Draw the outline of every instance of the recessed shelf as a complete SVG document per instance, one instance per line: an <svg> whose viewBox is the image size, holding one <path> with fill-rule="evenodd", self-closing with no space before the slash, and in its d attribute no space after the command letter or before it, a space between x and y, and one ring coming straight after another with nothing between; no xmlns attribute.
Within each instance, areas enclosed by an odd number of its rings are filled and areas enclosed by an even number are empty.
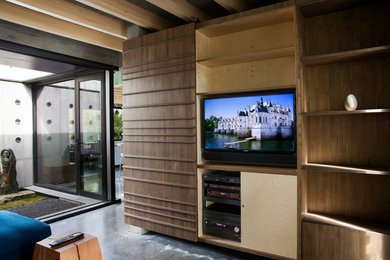
<svg viewBox="0 0 390 260"><path fill-rule="evenodd" d="M390 54L390 45L384 45L386 46L381 46L369 48L360 49L348 51L329 53L320 55L306 56L301 59L303 64L309 66L325 64L331 63L348 61L361 59L368 58L372 58L376 57Z"/></svg>
<svg viewBox="0 0 390 260"><path fill-rule="evenodd" d="M214 19L200 23L196 25L196 30L201 33L209 37L219 36L220 35L232 33L240 31L247 30L258 27L276 24L295 20L294 19L294 6L283 8L286 5L281 3L282 4L276 4L272 6L255 9L250 10L231 15L227 17L223 17Z"/></svg>
<svg viewBox="0 0 390 260"><path fill-rule="evenodd" d="M306 116L322 116L337 115L341 115L360 114L381 113L389 113L390 111L390 109L362 109L364 110L359 110L349 111L345 110L333 111L328 111L308 112L302 112L301 115Z"/></svg>
<svg viewBox="0 0 390 260"><path fill-rule="evenodd" d="M390 228L389 224L386 224L375 221L369 220L362 220L353 218L324 214L311 213L307 213L303 215L303 220L305 221L330 225L347 228L355 230L358 230L366 232L376 232L386 234L390 234Z"/></svg>
<svg viewBox="0 0 390 260"><path fill-rule="evenodd" d="M196 61L199 64L211 67L213 67L241 63L255 61L284 57L289 56L293 56L295 53L295 48L293 45L292 47L288 47L277 49L262 51L257 52L253 53L245 53L237 55L223 57L200 60Z"/></svg>
<svg viewBox="0 0 390 260"><path fill-rule="evenodd" d="M223 164L215 164L207 163L205 164L198 164L198 168L206 169L211 170L234 171L246 172L263 173L271 174L290 175L297 175L297 169L293 168L271 167L258 166L246 165L241 165L225 163Z"/></svg>
<svg viewBox="0 0 390 260"><path fill-rule="evenodd" d="M375 175L390 175L390 170L380 170L376 169L360 168L341 166L337 165L324 164L308 163L307 163L302 165L303 170L304 169L311 170L315 170L331 172L350 173L364 174Z"/></svg>

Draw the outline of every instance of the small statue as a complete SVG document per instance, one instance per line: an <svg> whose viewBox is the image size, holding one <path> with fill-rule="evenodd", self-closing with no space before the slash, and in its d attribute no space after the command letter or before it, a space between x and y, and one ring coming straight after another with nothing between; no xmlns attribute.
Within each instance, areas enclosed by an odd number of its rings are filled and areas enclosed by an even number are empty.
<svg viewBox="0 0 390 260"><path fill-rule="evenodd" d="M14 153L11 149L5 149L1 151L0 176L0 194L7 194L14 193L18 192L18 184L16 178L16 159Z"/></svg>

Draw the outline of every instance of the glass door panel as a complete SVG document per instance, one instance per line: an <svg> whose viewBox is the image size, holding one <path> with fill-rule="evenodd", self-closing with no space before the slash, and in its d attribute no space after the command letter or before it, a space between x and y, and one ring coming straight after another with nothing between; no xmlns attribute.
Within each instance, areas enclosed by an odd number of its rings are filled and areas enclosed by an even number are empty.
<svg viewBox="0 0 390 260"><path fill-rule="evenodd" d="M93 74L95 75L80 78L78 81L79 88L80 108L80 191L103 195L103 167L103 152L102 148L104 143L103 141L102 128L102 100L103 78L101 74Z"/></svg>
<svg viewBox="0 0 390 260"><path fill-rule="evenodd" d="M53 85L41 87L36 94L36 117L37 137L36 142L37 148L37 184L53 185L60 189L63 189L76 194L77 172L76 159L75 151L76 147L75 100L75 80L62 82Z"/></svg>

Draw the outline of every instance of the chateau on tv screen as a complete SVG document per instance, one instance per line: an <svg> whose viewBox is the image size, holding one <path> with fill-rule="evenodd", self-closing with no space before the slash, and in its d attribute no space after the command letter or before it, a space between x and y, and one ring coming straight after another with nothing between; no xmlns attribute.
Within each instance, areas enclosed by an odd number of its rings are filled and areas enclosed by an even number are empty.
<svg viewBox="0 0 390 260"><path fill-rule="evenodd" d="M294 97L294 93L287 93L283 94L273 94L257 96L251 96L220 98L212 98L204 100L204 129L205 149L248 151L253 152L275 152L290 153L295 151L295 140Z"/></svg>

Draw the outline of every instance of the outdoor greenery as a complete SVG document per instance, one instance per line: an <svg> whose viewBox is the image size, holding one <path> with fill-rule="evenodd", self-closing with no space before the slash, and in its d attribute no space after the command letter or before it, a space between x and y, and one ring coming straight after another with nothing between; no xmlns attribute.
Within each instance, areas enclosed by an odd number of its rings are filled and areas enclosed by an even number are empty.
<svg viewBox="0 0 390 260"><path fill-rule="evenodd" d="M119 71L115 71L114 74L114 86L122 85L122 72L120 69Z"/></svg>
<svg viewBox="0 0 390 260"><path fill-rule="evenodd" d="M212 115L212 116L208 117L210 118L205 119L205 131L208 132L213 132L215 128L216 128L218 127L218 123L220 119Z"/></svg>
<svg viewBox="0 0 390 260"><path fill-rule="evenodd" d="M41 201L48 198L49 197L38 195L34 196L36 197L29 198L25 198L14 201L7 202L3 204L0 205L0 210L5 210L11 208L28 205L33 204L39 201Z"/></svg>
<svg viewBox="0 0 390 260"><path fill-rule="evenodd" d="M122 140L123 124L123 115L118 113L114 113L114 140Z"/></svg>

